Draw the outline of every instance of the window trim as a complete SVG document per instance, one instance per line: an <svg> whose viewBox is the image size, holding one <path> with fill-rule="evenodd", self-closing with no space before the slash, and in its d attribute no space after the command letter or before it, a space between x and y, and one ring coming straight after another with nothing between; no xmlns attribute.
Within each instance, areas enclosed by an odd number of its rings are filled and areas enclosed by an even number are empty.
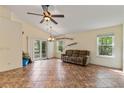
<svg viewBox="0 0 124 93"><path fill-rule="evenodd" d="M62 41L57 41L57 52L61 52L61 54L64 50L64 41L60 40ZM62 48L63 46L63 51L60 51L59 48L59 42L62 42L63 43Z"/></svg>
<svg viewBox="0 0 124 93"><path fill-rule="evenodd" d="M97 48L97 52L96 56L98 57L109 58L113 58L114 56L114 49L115 45L114 40L115 42L115 37L113 33L108 33L110 34L97 35L97 39L96 37L97 41L96 39L97 43L96 41ZM99 44L100 46L99 42L99 38L102 37L112 37L112 56L104 55L99 55ZM108 44L108 46L109 46L109 45Z"/></svg>

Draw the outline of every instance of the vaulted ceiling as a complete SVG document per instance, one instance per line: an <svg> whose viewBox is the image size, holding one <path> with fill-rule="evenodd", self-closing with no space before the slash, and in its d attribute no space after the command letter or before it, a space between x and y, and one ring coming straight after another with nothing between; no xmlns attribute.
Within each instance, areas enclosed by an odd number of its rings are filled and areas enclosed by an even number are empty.
<svg viewBox="0 0 124 93"><path fill-rule="evenodd" d="M52 5L49 7L49 11L53 14L63 14L66 16L63 18L54 18L58 23L56 26L55 24L51 22L50 21L48 25L51 26L52 26L52 30L53 30L52 34L57 35L69 33L82 31L86 31L99 28L103 28L104 27L116 25L124 23L124 6L104 6L98 5L100 6L90 5ZM45 22L42 24L40 24L40 19L41 21L42 17L33 15L28 15L27 12L42 13L43 11L40 5L10 5L5 7L9 8L12 12L13 11L17 17L30 23L42 29L47 32L48 32L48 28L47 24Z"/></svg>

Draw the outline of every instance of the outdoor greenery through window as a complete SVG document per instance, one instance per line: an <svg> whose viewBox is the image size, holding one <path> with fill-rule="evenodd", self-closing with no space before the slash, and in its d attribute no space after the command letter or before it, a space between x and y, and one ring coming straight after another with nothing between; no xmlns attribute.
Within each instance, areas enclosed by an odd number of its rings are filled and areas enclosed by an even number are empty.
<svg viewBox="0 0 124 93"><path fill-rule="evenodd" d="M58 41L58 51L63 52L63 41Z"/></svg>
<svg viewBox="0 0 124 93"><path fill-rule="evenodd" d="M41 51L40 44L40 40L36 40L34 43L34 50L35 58L41 57L40 56L40 49Z"/></svg>
<svg viewBox="0 0 124 93"><path fill-rule="evenodd" d="M114 35L112 34L107 34L105 35L98 35L97 38L97 55L102 56L106 56L110 57L113 56L113 49L114 45L113 41L115 41L113 39Z"/></svg>

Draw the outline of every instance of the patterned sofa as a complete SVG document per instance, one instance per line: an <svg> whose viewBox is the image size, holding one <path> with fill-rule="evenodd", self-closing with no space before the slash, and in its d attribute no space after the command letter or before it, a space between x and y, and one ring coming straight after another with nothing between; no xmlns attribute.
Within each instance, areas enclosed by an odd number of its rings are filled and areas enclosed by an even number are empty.
<svg viewBox="0 0 124 93"><path fill-rule="evenodd" d="M83 65L84 66L88 64L89 62L89 58L90 52L87 50L66 50L66 53L61 55L61 59L63 62L67 62L77 64Z"/></svg>

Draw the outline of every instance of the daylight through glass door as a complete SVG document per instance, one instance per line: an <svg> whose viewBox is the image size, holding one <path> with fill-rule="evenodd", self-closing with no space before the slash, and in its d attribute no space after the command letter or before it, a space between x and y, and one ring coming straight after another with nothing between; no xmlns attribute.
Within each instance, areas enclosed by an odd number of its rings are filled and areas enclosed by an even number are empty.
<svg viewBox="0 0 124 93"><path fill-rule="evenodd" d="M38 40L34 40L33 43L33 60L39 60L47 58L47 41Z"/></svg>

